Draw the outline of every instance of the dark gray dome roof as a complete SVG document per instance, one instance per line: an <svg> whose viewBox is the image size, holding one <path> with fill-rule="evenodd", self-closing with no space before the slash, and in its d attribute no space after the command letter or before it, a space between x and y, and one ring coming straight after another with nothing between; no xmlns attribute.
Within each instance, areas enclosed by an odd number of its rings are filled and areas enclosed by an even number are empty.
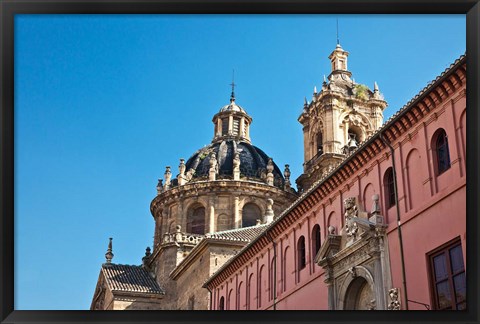
<svg viewBox="0 0 480 324"><path fill-rule="evenodd" d="M246 142L227 139L220 142L213 143L197 151L186 163L186 170L195 169L194 178L208 178L209 168L210 154L215 151L218 164L218 179L227 178L233 178L233 162L235 150L239 152L240 160L240 169L241 177L254 180L257 179L264 181L267 171L266 169L269 158L262 150ZM277 165L274 162L274 168L273 172L274 178L274 186L283 187L284 181L283 175Z"/></svg>

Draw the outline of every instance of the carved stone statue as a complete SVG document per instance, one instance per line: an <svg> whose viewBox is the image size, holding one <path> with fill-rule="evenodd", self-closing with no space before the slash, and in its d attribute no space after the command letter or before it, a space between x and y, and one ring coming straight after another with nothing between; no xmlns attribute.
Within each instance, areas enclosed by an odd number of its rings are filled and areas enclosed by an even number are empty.
<svg viewBox="0 0 480 324"><path fill-rule="evenodd" d="M240 165L241 161L240 160L240 156L239 152L237 152L234 154L233 165L233 176L234 180L240 180Z"/></svg>
<svg viewBox="0 0 480 324"><path fill-rule="evenodd" d="M190 181L193 177L195 173L195 169L191 168L186 172L185 178L186 182Z"/></svg>
<svg viewBox="0 0 480 324"><path fill-rule="evenodd" d="M358 210L356 205L356 201L355 197L350 197L346 199L345 199L344 203L345 213L345 227L347 236L355 238L356 235L358 231L358 228L356 223L354 219L354 217L358 217Z"/></svg>
<svg viewBox="0 0 480 324"><path fill-rule="evenodd" d="M179 186L185 184L185 172L186 168L185 161L184 159L180 159L179 170L179 174L177 178Z"/></svg>
<svg viewBox="0 0 480 324"><path fill-rule="evenodd" d="M167 166L164 175L165 182L164 187L165 190L169 189L171 185L171 173L170 166Z"/></svg>
<svg viewBox="0 0 480 324"><path fill-rule="evenodd" d="M289 190L291 186L290 177L291 173L288 164L285 165L284 173L285 183L284 188L285 190Z"/></svg>
<svg viewBox="0 0 480 324"><path fill-rule="evenodd" d="M397 288L393 288L389 290L389 297L390 301L387 308L389 310L399 310L401 309L401 305L399 299L399 289Z"/></svg>
<svg viewBox="0 0 480 324"><path fill-rule="evenodd" d="M216 179L216 175L218 172L218 163L216 157L216 155L213 151L210 156L209 165L210 165L209 174L209 180L211 181L215 181Z"/></svg>

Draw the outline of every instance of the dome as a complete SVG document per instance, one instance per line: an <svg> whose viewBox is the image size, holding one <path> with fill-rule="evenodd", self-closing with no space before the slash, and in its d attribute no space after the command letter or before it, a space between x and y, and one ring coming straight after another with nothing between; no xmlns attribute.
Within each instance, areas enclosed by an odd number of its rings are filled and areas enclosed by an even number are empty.
<svg viewBox="0 0 480 324"><path fill-rule="evenodd" d="M233 179L233 166L234 152L239 152L240 162L240 174L243 179L258 180L265 182L267 171L267 166L269 158L262 150L246 142L228 139L222 141L213 143L199 150L190 157L186 163L186 170L195 169L194 178L208 178L209 169L210 153L215 152L218 163L218 175L217 179ZM274 178L274 185L278 187L283 187L284 183L283 175L277 165L274 162L274 168L273 172Z"/></svg>
<svg viewBox="0 0 480 324"><path fill-rule="evenodd" d="M231 112L229 111L237 112L241 112L246 114L246 111L240 106L235 103L235 101L231 101L230 104L226 105L221 108L219 112Z"/></svg>

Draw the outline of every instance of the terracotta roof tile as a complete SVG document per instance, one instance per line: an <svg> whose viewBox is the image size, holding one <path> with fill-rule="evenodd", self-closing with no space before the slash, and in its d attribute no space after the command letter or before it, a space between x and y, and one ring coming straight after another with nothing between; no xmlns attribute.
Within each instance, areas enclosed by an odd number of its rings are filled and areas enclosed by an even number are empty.
<svg viewBox="0 0 480 324"><path fill-rule="evenodd" d="M136 292L154 294L164 294L164 292L157 283L143 267L132 265L108 264L102 265L102 270L108 287L113 291Z"/></svg>
<svg viewBox="0 0 480 324"><path fill-rule="evenodd" d="M206 238L219 239L224 240L249 242L255 238L267 228L268 224L260 225L242 228L217 232L206 234Z"/></svg>

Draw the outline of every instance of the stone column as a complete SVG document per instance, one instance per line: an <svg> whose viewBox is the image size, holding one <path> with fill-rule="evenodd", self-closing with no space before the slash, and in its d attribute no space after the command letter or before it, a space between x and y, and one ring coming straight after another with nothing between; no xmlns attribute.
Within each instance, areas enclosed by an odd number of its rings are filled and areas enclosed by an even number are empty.
<svg viewBox="0 0 480 324"><path fill-rule="evenodd" d="M229 118L228 133L229 134L233 134L233 115L230 115Z"/></svg>
<svg viewBox="0 0 480 324"><path fill-rule="evenodd" d="M217 121L217 136L221 136L222 134L222 122L221 118L218 118Z"/></svg>
<svg viewBox="0 0 480 324"><path fill-rule="evenodd" d="M239 197L234 197L234 228L240 228L241 226L241 216L239 210Z"/></svg>
<svg viewBox="0 0 480 324"><path fill-rule="evenodd" d="M214 197L210 197L209 202L209 233L211 233L215 232L215 199Z"/></svg>
<svg viewBox="0 0 480 324"><path fill-rule="evenodd" d="M328 293L328 310L334 310L336 309L335 302L335 291L334 280L332 271L334 271L329 267L325 269L325 277L324 281L327 285Z"/></svg>
<svg viewBox="0 0 480 324"><path fill-rule="evenodd" d="M245 123L245 119L243 116L240 120L240 128L239 135L243 137L245 136L244 128L246 127L244 127Z"/></svg>
<svg viewBox="0 0 480 324"><path fill-rule="evenodd" d="M368 252L372 255L373 265L373 270L374 284L373 291L375 296L376 306L376 310L386 310L385 297L385 291L382 272L382 264L380 256L379 246L378 245L379 241L375 238L370 238L376 241L373 250Z"/></svg>
<svg viewBox="0 0 480 324"><path fill-rule="evenodd" d="M349 138L348 133L349 124L348 122L344 122L344 145L348 145Z"/></svg>

